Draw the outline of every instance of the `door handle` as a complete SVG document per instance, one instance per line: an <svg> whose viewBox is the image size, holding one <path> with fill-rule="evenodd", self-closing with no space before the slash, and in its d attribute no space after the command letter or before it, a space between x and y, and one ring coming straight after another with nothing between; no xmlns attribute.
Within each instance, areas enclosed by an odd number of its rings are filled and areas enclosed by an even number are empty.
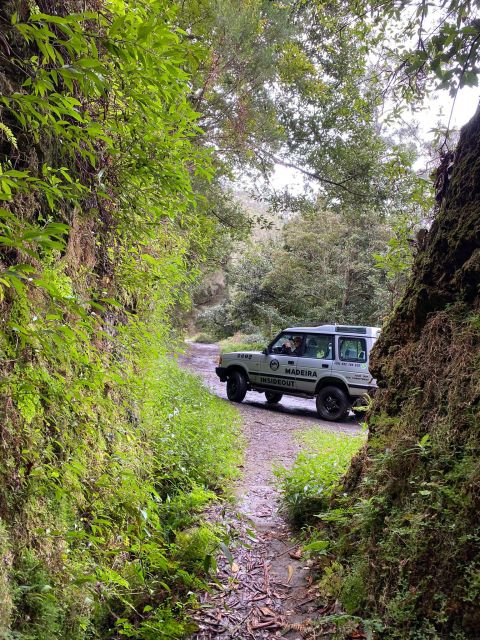
<svg viewBox="0 0 480 640"><path fill-rule="evenodd" d="M328 364L324 364L323 362L322 367L323 368L327 368L330 366Z"/></svg>
<svg viewBox="0 0 480 640"><path fill-rule="evenodd" d="M294 361L288 361L288 365L289 364L293 365L294 363Z"/></svg>

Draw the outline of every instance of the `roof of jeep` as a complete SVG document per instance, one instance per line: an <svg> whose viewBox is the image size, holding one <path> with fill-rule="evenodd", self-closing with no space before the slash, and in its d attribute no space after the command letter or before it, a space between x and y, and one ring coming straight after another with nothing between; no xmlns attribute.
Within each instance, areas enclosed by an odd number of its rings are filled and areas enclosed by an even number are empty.
<svg viewBox="0 0 480 640"><path fill-rule="evenodd" d="M312 333L326 333L348 335L364 336L377 338L380 332L380 328L376 327L341 325L329 325L325 324L325 325L310 327L292 327L284 329L283 331L305 333L305 332Z"/></svg>

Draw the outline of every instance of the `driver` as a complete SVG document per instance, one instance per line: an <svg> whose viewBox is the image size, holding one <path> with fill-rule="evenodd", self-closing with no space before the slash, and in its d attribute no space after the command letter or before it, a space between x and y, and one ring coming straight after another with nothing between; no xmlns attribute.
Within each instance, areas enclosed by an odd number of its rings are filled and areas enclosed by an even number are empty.
<svg viewBox="0 0 480 640"><path fill-rule="evenodd" d="M280 353L287 355L291 355L293 349L292 342L289 340L285 340L285 341L282 345L280 351Z"/></svg>
<svg viewBox="0 0 480 640"><path fill-rule="evenodd" d="M302 343L302 337L300 336L295 336L293 339L293 348L291 352L292 355L300 355Z"/></svg>
<svg viewBox="0 0 480 640"><path fill-rule="evenodd" d="M281 348L281 353L288 355L299 355L301 350L302 340L302 336L295 336L292 341L288 340L285 341Z"/></svg>

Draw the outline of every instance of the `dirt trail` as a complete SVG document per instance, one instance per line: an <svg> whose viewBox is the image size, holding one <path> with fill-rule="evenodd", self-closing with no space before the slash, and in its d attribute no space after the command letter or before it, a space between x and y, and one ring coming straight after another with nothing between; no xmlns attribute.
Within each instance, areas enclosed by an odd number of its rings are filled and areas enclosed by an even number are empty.
<svg viewBox="0 0 480 640"><path fill-rule="evenodd" d="M323 422L317 417L314 401L285 396L279 405L267 405L262 394L248 392L245 401L237 406L243 418L243 430L247 445L243 475L236 488L238 503L235 509L224 509L215 516L221 518L235 542L230 550L234 559L219 558L217 577L219 584L201 598L201 609L194 615L200 630L192 637L196 640L230 639L241 640L245 639L256 640L279 637L300 639L310 637L308 620L312 617L316 618L325 612L315 593L309 565L299 554L299 548L278 509L278 497L273 470L275 465L291 466L300 447L294 436L298 432L313 428L338 431L352 434L358 432L359 426L353 417L342 423ZM220 382L215 373L215 362L219 352L217 345L191 344L185 355L179 358L180 365L202 376L207 386L218 396L226 399L225 384Z"/></svg>

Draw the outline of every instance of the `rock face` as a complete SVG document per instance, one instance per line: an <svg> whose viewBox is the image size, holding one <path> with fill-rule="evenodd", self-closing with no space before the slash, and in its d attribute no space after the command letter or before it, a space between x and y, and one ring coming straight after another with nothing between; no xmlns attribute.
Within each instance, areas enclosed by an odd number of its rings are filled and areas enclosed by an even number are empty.
<svg viewBox="0 0 480 640"><path fill-rule="evenodd" d="M365 450L354 461L346 482L355 516L343 533L340 554L349 566L342 591L346 610L381 619L386 625L386 638L478 638L480 619L478 606L480 557L479 553L480 469L478 454L480 443L480 110L463 129L436 219L419 252L407 291L376 344L371 370L381 386L369 418L370 436Z"/></svg>

